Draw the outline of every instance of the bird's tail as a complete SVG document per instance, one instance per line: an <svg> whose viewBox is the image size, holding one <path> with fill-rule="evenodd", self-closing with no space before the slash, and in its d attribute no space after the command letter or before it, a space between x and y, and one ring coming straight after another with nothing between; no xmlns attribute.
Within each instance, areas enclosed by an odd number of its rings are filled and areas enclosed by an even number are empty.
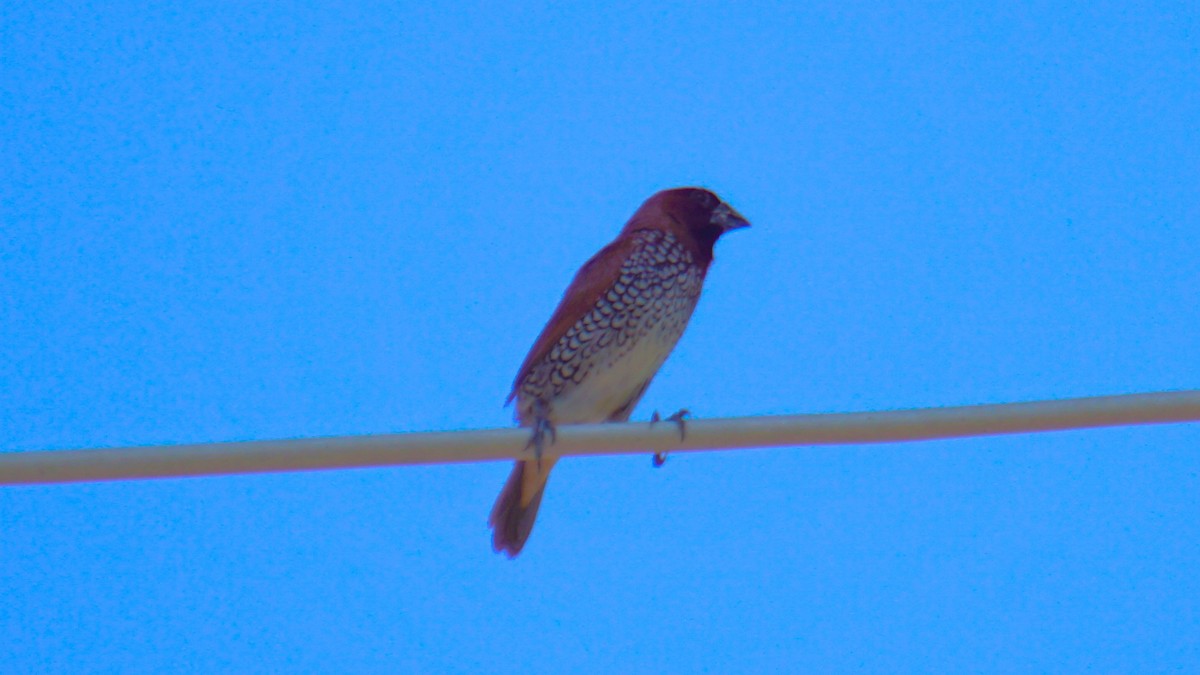
<svg viewBox="0 0 1200 675"><path fill-rule="evenodd" d="M488 523L493 529L492 543L495 551L503 551L511 558L516 556L522 549L532 530L550 471L555 463L554 458L543 458L540 463L536 461L517 461L492 509Z"/></svg>

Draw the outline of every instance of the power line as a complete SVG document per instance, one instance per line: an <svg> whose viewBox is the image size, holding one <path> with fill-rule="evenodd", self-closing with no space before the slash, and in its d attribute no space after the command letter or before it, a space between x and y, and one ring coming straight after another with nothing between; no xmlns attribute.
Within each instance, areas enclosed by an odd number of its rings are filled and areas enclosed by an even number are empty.
<svg viewBox="0 0 1200 675"><path fill-rule="evenodd" d="M1181 391L1004 404L872 412L688 420L684 440L673 422L575 425L559 427L555 444L547 448L547 455L568 456L740 449L760 447L871 444L1119 426L1200 421L1200 390ZM0 453L0 485L36 484L392 466L530 458L527 428L457 431L160 446Z"/></svg>

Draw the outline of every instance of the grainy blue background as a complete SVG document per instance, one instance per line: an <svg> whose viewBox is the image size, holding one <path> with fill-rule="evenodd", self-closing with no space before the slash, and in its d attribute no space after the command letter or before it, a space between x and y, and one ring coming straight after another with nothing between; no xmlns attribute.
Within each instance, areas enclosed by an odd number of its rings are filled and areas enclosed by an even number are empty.
<svg viewBox="0 0 1200 675"><path fill-rule="evenodd" d="M713 187L756 225L721 242L700 310L634 418L687 406L700 416L890 409L1200 387L1200 10L1194 2L1148 3L832 3L529 4L357 3L316 8L308 3L17 3L0 7L0 447L5 451L494 427L512 423L502 403L518 364L575 271L654 190L687 183ZM555 472L531 544L516 562L492 554L485 517L509 467L498 464L0 489L0 670L7 672L401 672L1076 671L1122 672L1197 668L1200 661L1200 427L1183 425L889 446L680 455L656 472L645 455L568 461Z"/></svg>

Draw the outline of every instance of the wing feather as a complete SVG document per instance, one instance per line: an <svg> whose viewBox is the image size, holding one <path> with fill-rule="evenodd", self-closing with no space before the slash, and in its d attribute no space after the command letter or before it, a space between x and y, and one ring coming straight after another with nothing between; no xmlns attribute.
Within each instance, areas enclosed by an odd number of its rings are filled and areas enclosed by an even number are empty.
<svg viewBox="0 0 1200 675"><path fill-rule="evenodd" d="M512 401L522 380L533 366L547 356L554 346L567 332L574 325L593 309L600 297L608 291L619 277L623 265L632 251L636 240L623 234L598 252L581 267L568 287L554 312L534 343L518 371L506 403Z"/></svg>

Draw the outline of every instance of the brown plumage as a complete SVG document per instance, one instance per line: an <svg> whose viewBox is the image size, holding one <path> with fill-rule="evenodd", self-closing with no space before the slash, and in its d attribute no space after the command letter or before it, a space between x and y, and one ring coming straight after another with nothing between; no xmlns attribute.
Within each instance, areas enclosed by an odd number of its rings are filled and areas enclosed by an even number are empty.
<svg viewBox="0 0 1200 675"><path fill-rule="evenodd" d="M508 400L516 399L516 421L537 430L547 425L626 421L683 332L698 301L716 240L725 232L750 224L709 190L679 187L654 194L635 212L617 237L582 266L520 367ZM493 529L493 548L512 557L520 552L532 529L547 479L556 459L548 454L539 461L517 461L492 510L488 523Z"/></svg>

